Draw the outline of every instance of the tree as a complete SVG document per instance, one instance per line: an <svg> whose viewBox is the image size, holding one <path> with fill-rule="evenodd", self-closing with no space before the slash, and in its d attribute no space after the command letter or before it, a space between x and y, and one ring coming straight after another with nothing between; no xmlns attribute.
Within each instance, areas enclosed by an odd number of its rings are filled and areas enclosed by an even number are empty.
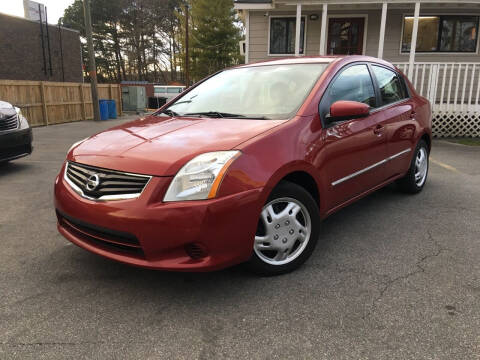
<svg viewBox="0 0 480 360"><path fill-rule="evenodd" d="M97 55L97 69L100 81L105 80L114 80L121 81L125 76L125 68L122 60L121 47L120 25L122 17L122 13L126 0L117 0L113 1L107 0L94 0L91 8L94 45L95 51ZM83 0L75 0L74 3L65 10L64 16L61 20L62 25L68 27L78 30L83 38L85 38L83 4ZM85 44L82 43L84 56L86 53ZM83 56L84 62L88 63L88 57Z"/></svg>
<svg viewBox="0 0 480 360"><path fill-rule="evenodd" d="M233 5L233 0L190 0L190 42L189 47L192 78L196 81L219 70L238 64L242 61L239 49L239 42L242 37L240 20L237 17ZM183 28L185 23L183 17L184 13L179 14ZM182 36L182 42L183 48L185 43L184 36Z"/></svg>
<svg viewBox="0 0 480 360"><path fill-rule="evenodd" d="M167 82L183 79L177 74L178 67L183 68L185 50L184 43L185 15L183 11L185 3L189 3L191 8L190 27L190 72L195 81L220 69L237 64L241 61L239 53L240 25L233 8L233 0L91 0L91 7L94 47L96 55L98 82L107 82L127 80L145 80L151 82ZM76 0L67 8L61 21L61 25L80 31L81 37L85 38L83 7L83 0ZM86 45L82 40L82 50L84 62L88 65ZM180 69L182 75L184 69Z"/></svg>

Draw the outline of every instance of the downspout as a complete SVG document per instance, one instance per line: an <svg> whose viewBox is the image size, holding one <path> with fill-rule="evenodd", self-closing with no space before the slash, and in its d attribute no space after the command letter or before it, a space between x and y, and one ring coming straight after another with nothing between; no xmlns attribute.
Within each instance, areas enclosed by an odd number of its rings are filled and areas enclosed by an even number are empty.
<svg viewBox="0 0 480 360"><path fill-rule="evenodd" d="M41 9L41 5L39 3L38 5L40 30L41 38L42 50L43 60L43 64L44 74L47 75L47 68L46 61L45 48L44 39L43 26Z"/></svg>
<svg viewBox="0 0 480 360"><path fill-rule="evenodd" d="M50 76L53 76L52 60L50 42L49 31L48 18L47 7L45 7L45 12L46 30L47 40L47 44L49 59L49 68Z"/></svg>
<svg viewBox="0 0 480 360"><path fill-rule="evenodd" d="M245 23L246 27L245 40L245 64L248 64L249 62L249 52L250 46L249 47L250 32L250 12L249 10L245 10Z"/></svg>

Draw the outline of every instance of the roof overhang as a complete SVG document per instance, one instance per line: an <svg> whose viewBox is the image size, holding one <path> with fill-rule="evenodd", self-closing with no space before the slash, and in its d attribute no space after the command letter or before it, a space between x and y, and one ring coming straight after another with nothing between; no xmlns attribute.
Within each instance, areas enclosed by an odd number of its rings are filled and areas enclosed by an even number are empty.
<svg viewBox="0 0 480 360"><path fill-rule="evenodd" d="M422 4L455 4L463 6L474 4L480 5L480 0L465 0L460 3L458 0L379 0L279 0L269 1L241 0L234 3L234 8L238 10L270 10L285 6L292 6L297 4L301 4L306 6L313 5L321 5L325 3L331 5L374 5L386 2L390 5L398 5L402 4L404 5L413 4L418 1Z"/></svg>
<svg viewBox="0 0 480 360"><path fill-rule="evenodd" d="M272 1L261 1L249 0L251 1L245 0L241 0L239 1L235 1L234 6L235 10L268 10L276 8Z"/></svg>
<svg viewBox="0 0 480 360"><path fill-rule="evenodd" d="M400 4L409 3L413 4L417 2L424 3L435 3L439 4L444 3L471 4L480 4L480 0L464 0L460 2L457 0L384 0L386 1L380 0L276 0L275 3L281 5L279 4L297 5L295 4L310 5L316 5L325 3L334 5L339 4L381 4L385 2L389 4Z"/></svg>

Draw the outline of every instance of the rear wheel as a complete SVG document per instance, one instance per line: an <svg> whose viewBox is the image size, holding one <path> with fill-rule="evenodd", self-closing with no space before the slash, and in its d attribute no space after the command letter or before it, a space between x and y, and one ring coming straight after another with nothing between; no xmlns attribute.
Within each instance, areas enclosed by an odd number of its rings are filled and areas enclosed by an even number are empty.
<svg viewBox="0 0 480 360"><path fill-rule="evenodd" d="M303 188L295 184L287 182L281 182L273 191L262 210L260 216L255 237L252 256L248 264L251 270L262 275L275 275L289 272L295 269L305 262L314 250L319 234L319 214L317 204L309 193Z"/></svg>
<svg viewBox="0 0 480 360"><path fill-rule="evenodd" d="M397 181L398 186L403 192L410 193L414 194L420 192L423 188L426 182L429 166L429 154L428 147L425 141L422 138L417 145L409 170L405 176Z"/></svg>

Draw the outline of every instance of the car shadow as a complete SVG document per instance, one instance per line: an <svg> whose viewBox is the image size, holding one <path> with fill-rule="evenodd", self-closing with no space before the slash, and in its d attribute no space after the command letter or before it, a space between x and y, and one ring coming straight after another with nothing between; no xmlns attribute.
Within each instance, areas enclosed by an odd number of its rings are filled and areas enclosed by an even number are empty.
<svg viewBox="0 0 480 360"><path fill-rule="evenodd" d="M244 282L266 278L250 273L243 264L214 272L197 273L181 272L170 272L139 268L110 260L88 252L75 246L68 246L68 254L62 254L69 257L70 271L66 274L58 274L58 283L79 279L86 276L90 279L96 279L100 281L118 282L127 287L132 283L135 287L142 286L151 289L157 286L164 288L165 286L178 289L185 287L192 289L193 283L203 288L211 286L229 286L233 283ZM399 193L395 185L390 185L366 197L330 216L322 222L322 234L316 250L309 261L321 261L323 250L329 247L336 237L328 234L337 232L356 217L372 210L372 222L376 219L375 212L382 211L382 204L388 205L388 203L395 202L406 196Z"/></svg>
<svg viewBox="0 0 480 360"><path fill-rule="evenodd" d="M266 283L265 279L249 272L241 265L213 272L196 273L180 272L172 272L140 268L113 261L88 252L73 245L65 245L49 256L45 265L49 267L55 266L57 270L48 279L50 286L60 292L69 292L73 287L76 295L81 298L92 297L91 293L101 291L106 293L101 297L122 304L129 302L131 298L135 298L136 305L140 306L143 302L153 302L167 306L169 299L182 299L182 302L215 302L219 304L234 304L239 301L238 295L243 292L250 292L261 283ZM122 293L125 298L118 298L118 292Z"/></svg>
<svg viewBox="0 0 480 360"><path fill-rule="evenodd" d="M5 176L5 177L12 174L16 174L29 171L33 166L31 164L19 162L15 162L9 161L11 162L0 162L0 177Z"/></svg>
<svg viewBox="0 0 480 360"><path fill-rule="evenodd" d="M323 282L328 282L328 278L338 276L335 263L344 261L344 253L338 254L339 249L347 245L353 245L359 238L346 236L341 239L342 245L338 245L338 234L344 234L346 224L351 224L351 230L354 234L368 223L375 224L378 219L378 214L382 214L398 204L408 207L409 197L399 192L395 185L390 185L366 197L330 216L322 222L322 235L315 251L312 256L302 267L291 273L274 277L264 277L253 274L241 265L213 272L199 273L171 272L138 268L110 260L88 252L75 246L59 236L65 244L42 260L47 267L55 267L54 275L49 280L52 286L57 289L77 287L81 288L106 289L105 291L120 292L126 296L134 296L140 305L143 301L137 297L155 299L162 303L166 299L182 298L192 302L207 301L218 305L225 304L234 305L242 301L238 297L247 293L256 302L263 296L281 297L286 281L297 291L305 292L305 283L314 276L318 286L322 286ZM369 246L378 247L381 241L375 234L375 229L370 237L368 231L362 236L368 236Z"/></svg>
<svg viewBox="0 0 480 360"><path fill-rule="evenodd" d="M359 215L363 215L367 212L377 209L381 213L383 207L387 206L391 202L397 202L405 199L406 195L400 192L395 184L390 184L385 187L380 189L334 213L322 221L322 229L324 233L328 233L329 228L344 225L352 220Z"/></svg>

